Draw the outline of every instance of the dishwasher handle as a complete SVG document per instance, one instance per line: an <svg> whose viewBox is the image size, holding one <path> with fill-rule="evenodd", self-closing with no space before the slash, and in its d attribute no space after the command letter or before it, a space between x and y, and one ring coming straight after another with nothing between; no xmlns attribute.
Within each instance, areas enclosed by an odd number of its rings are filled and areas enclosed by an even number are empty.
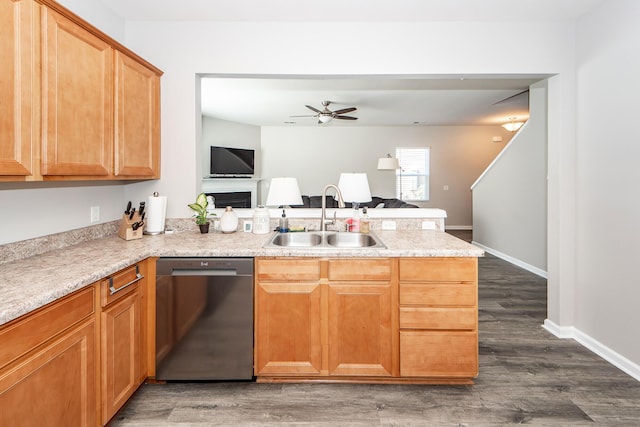
<svg viewBox="0 0 640 427"><path fill-rule="evenodd" d="M239 276L239 275L236 269L173 269L171 275L174 276Z"/></svg>

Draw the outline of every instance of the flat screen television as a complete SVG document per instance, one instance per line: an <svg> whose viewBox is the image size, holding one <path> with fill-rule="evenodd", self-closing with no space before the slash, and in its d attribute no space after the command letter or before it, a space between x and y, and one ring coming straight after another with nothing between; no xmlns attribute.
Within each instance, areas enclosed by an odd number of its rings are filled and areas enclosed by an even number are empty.
<svg viewBox="0 0 640 427"><path fill-rule="evenodd" d="M251 149L246 149L215 146L211 146L210 154L210 174L213 176L250 176L254 174L254 166L255 150Z"/></svg>

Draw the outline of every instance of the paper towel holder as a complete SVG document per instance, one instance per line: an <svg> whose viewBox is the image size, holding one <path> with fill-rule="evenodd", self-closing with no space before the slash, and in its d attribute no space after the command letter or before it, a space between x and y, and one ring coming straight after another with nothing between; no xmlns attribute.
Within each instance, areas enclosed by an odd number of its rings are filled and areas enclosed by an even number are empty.
<svg viewBox="0 0 640 427"><path fill-rule="evenodd" d="M158 207L157 202L161 198L158 192L154 192L149 198L147 206L148 206L147 210L148 212L147 221L145 221L145 228L143 234L148 235L156 235L165 233L165 226L166 204L166 198L167 197L163 196L164 202L161 207ZM155 229L149 230L148 228L151 222L155 222L151 217L155 215L160 215L160 225ZM156 210L160 209L160 211Z"/></svg>

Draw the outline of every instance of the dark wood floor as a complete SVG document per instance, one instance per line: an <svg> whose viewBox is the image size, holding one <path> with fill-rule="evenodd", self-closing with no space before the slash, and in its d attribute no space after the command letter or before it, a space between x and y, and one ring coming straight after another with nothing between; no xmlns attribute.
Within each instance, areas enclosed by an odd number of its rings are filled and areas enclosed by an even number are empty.
<svg viewBox="0 0 640 427"><path fill-rule="evenodd" d="M573 341L557 339L541 327L546 315L546 280L490 255L479 260L480 374L474 386L341 385L319 384L186 383L162 385L144 385L112 422L113 426L436 426L496 426L510 424L526 424L540 426L640 426L640 383ZM460 238L470 240L469 232L455 232Z"/></svg>

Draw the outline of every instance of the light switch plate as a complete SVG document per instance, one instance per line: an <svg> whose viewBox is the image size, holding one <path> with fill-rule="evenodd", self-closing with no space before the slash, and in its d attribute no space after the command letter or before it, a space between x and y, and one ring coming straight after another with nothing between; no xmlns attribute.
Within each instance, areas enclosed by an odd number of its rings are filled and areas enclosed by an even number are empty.
<svg viewBox="0 0 640 427"><path fill-rule="evenodd" d="M395 221L383 220L382 223L382 230L396 230L396 223Z"/></svg>

